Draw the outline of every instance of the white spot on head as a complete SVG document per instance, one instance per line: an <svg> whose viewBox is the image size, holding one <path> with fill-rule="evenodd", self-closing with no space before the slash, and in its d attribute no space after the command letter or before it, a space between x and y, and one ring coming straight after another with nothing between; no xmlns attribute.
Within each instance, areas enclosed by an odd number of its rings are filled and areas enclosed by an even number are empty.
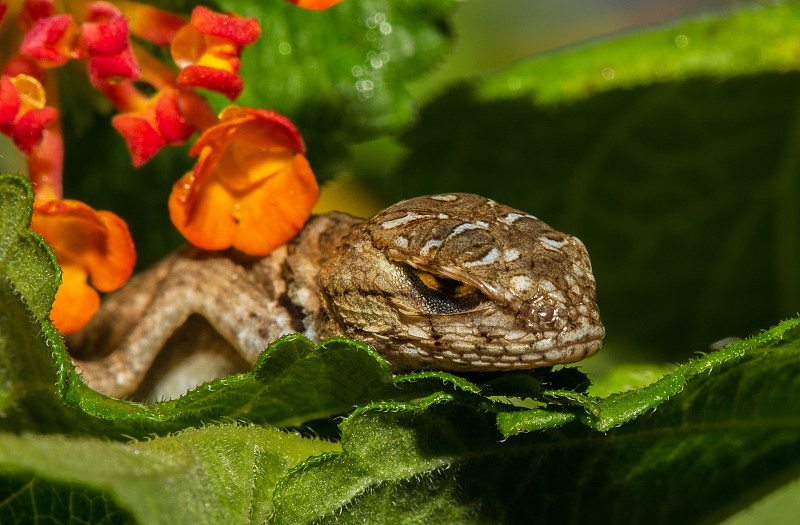
<svg viewBox="0 0 800 525"><path fill-rule="evenodd" d="M546 249L552 249L550 250L560 251L566 243L566 241L558 241L544 237L539 237L539 241L541 241Z"/></svg>
<svg viewBox="0 0 800 525"><path fill-rule="evenodd" d="M428 197L431 199L439 201L453 201L458 199L459 198L455 195L449 194L443 194L439 195L435 195Z"/></svg>
<svg viewBox="0 0 800 525"><path fill-rule="evenodd" d="M419 214L412 212L408 212L405 216L395 219L391 220L381 223L381 227L384 229L391 229L405 224L409 222L415 221L421 219L431 218L431 216L426 214Z"/></svg>
<svg viewBox="0 0 800 525"><path fill-rule="evenodd" d="M503 217L498 219L500 223L501 222L505 224L511 225L518 219L523 216L523 215L516 213L510 213Z"/></svg>
<svg viewBox="0 0 800 525"><path fill-rule="evenodd" d="M463 223L457 227L447 236L446 240L449 239L466 231L480 228L476 225L471 223Z"/></svg>
<svg viewBox="0 0 800 525"><path fill-rule="evenodd" d="M515 249L509 249L504 252L504 258L505 262L512 262L518 258L520 254L519 250Z"/></svg>
<svg viewBox="0 0 800 525"><path fill-rule="evenodd" d="M449 214L439 213L437 217L440 219L447 219L449 218Z"/></svg>
<svg viewBox="0 0 800 525"><path fill-rule="evenodd" d="M484 257L479 260L475 261L465 262L464 266L468 267L482 265L492 264L497 261L500 255L500 251L496 248L492 248Z"/></svg>
<svg viewBox="0 0 800 525"><path fill-rule="evenodd" d="M544 280L539 283L539 290L541 291L548 292L552 292L556 290L556 286L550 281Z"/></svg>
<svg viewBox="0 0 800 525"><path fill-rule="evenodd" d="M400 236L394 238L393 243L398 246L403 248L407 248L408 246L408 239L404 237Z"/></svg>
<svg viewBox="0 0 800 525"><path fill-rule="evenodd" d="M432 248L437 247L439 247L442 243L442 241L438 240L429 240L423 247L420 251L420 255L427 256Z"/></svg>
<svg viewBox="0 0 800 525"><path fill-rule="evenodd" d="M533 288L533 282L531 278L527 276L521 275L516 275L510 278L510 285L511 289L519 294L524 294L529 291Z"/></svg>

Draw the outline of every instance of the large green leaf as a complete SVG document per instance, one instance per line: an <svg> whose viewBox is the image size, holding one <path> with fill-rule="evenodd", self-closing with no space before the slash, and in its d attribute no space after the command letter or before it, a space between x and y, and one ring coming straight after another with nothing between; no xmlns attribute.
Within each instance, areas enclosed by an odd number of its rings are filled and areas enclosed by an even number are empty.
<svg viewBox="0 0 800 525"><path fill-rule="evenodd" d="M307 458L338 449L337 445L319 440L312 440L266 428L229 425L187 431L167 438L124 444L86 438L72 439L61 436L14 436L0 433L0 523L120 523L173 524L262 523L272 512L271 495L278 481L295 465Z"/></svg>
<svg viewBox="0 0 800 525"><path fill-rule="evenodd" d="M478 380L434 372L391 377L385 362L361 344L339 339L316 348L297 335L274 343L248 373L211 382L175 401L147 406L103 397L81 383L47 314L59 278L52 254L27 228L31 191L20 179L4 177L0 185L0 523L39 520L87 522L250 522L301 523L310 521L476 523L558 522L663 523L713 521L741 508L800 471L800 319L792 319L754 337L691 360L671 370L648 368L653 384L623 373L624 394L613 380L587 388L579 373L542 371ZM611 347L633 342L640 350L671 346L684 355L721 335L743 335L797 311L799 293L797 112L799 3L750 7L523 62L492 77L463 86L432 103L405 141L414 147L401 172L408 193L444 190L476 191L536 213L559 228L580 234L592 253ZM376 132L398 126L408 117L405 94L393 91L391 97L335 110L344 135L323 121L315 142L331 130L334 154L363 131ZM311 89L292 98L296 86L270 87L261 94L305 114L300 125L310 129L329 116L303 104L317 89L341 104L354 94L336 91L315 77ZM400 6L349 0L318 18L339 23L344 13L385 14L394 28L399 13L439 13L419 3ZM283 433L267 426L310 426L307 435L341 422L341 445ZM292 52L269 55L302 72L298 49L316 50L317 43L286 37ZM72 157L80 169L90 159L106 170L105 149L92 142L95 156ZM408 57L408 75L436 56ZM441 46L444 33L424 24L433 36L428 50ZM244 64L248 83L265 72ZM337 54L330 34L308 23ZM230 420L248 420L261 426L233 425ZM292 6L264 4L277 13ZM301 12L303 24L320 13ZM796 499L783 500L796 516ZM238 7L261 11L261 4Z"/></svg>
<svg viewBox="0 0 800 525"><path fill-rule="evenodd" d="M797 49L800 44L800 2L745 5L720 15L702 17L528 59L488 77L466 82L432 101L422 112L419 123L402 137L409 154L383 183L388 190L401 187L399 197L446 191L472 191L533 213L558 229L578 235L589 248L598 284L598 298L607 332L606 348L648 348L650 353L637 359L665 358L682 359L722 338L746 336L764 325L797 312L800 289L800 168Z"/></svg>
<svg viewBox="0 0 800 525"><path fill-rule="evenodd" d="M342 424L342 452L311 460L281 481L276 494L274 523L338 522L533 523L691 523L713 515L721 516L747 505L780 473L800 470L800 320L794 319L754 338L689 362L650 387L598 400L599 418L583 413L557 421L544 411L516 413L527 417L527 425L509 426L501 420L507 439L499 432L494 414L442 395L434 395L419 403L382 403L359 409Z"/></svg>
<svg viewBox="0 0 800 525"><path fill-rule="evenodd" d="M270 346L248 374L213 381L175 401L146 406L99 396L83 384L74 372L60 338L50 323L27 305L27 289L17 290L10 278L7 263L0 288L0 342L2 401L0 408L0 517L9 522L40 516L59 520L160 522L255 522L298 523L335 518L348 521L429 520L448 522L559 520L578 523L600 515L615 523L647 519L668 523L737 510L760 494L762 485L780 483L787 469L800 468L800 319L788 320L772 330L686 363L652 385L599 399L580 392L586 386L581 375L543 371L499 376L476 382L438 371L392 376L385 361L361 344L335 339L316 348L300 336L289 336ZM6 196L0 239L30 253L21 257L35 268L53 266L47 247L26 242L30 189L17 176L0 179L0 194ZM233 419L296 426L313 419L347 412L358 406L342 424L342 447L259 427L224 424ZM141 440L126 445L81 435ZM148 442L148 434L166 435ZM53 277L41 286L53 287ZM532 502L537 514L528 515Z"/></svg>

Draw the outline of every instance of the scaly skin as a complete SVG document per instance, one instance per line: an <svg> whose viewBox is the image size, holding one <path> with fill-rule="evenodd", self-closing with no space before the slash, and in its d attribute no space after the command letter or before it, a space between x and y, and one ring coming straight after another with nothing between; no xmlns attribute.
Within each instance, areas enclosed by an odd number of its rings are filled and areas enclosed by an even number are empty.
<svg viewBox="0 0 800 525"><path fill-rule="evenodd" d="M89 385L109 395L174 396L204 380L240 369L256 358L269 342L286 333L302 332L315 342L343 334L373 346L397 370L435 369L457 371L490 371L533 368L577 361L595 354L605 333L599 320L590 261L584 245L575 238L556 231L534 217L478 196L463 193L415 198L390 207L365 222L340 213L312 217L295 240L257 260L232 253L206 252L189 248L162 261L107 298L96 318L70 342L70 348ZM170 367L170 372L150 370L160 352L158 367ZM193 313L209 321L199 324Z"/></svg>

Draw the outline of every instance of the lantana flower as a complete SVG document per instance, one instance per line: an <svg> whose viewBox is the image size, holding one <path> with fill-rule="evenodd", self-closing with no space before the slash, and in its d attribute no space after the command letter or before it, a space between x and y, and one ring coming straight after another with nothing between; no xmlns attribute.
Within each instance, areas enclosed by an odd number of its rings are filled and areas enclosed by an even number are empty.
<svg viewBox="0 0 800 525"><path fill-rule="evenodd" d="M240 57L243 46L251 44L259 38L260 30L257 20L253 18L242 18L213 12L199 5L192 11L191 23L178 30L171 42L172 58L181 70L178 79L179 85L187 87L201 87L221 93L234 101L243 90L243 80L238 74L241 63Z"/></svg>
<svg viewBox="0 0 800 525"><path fill-rule="evenodd" d="M23 0L20 10L11 9L21 33L15 42L19 53L10 53L0 78L0 131L9 135L28 158L29 176L36 195L31 229L40 233L52 247L62 269L62 279L50 317L62 333L74 333L87 323L99 306L99 293L115 290L129 279L135 262L134 246L124 220L109 211L97 211L78 201L61 199L64 145L56 109L47 106L46 94L57 100L56 76L51 71L72 59L88 60L89 79L119 112L111 123L124 136L135 165L142 165L163 146L184 143L196 131L202 133L190 153L199 158L194 170L175 184L169 202L171 218L187 240L205 249L235 248L253 255L265 254L294 237L308 218L319 193L299 132L287 119L271 111L230 107L217 118L208 102L192 89L201 86L235 99L244 88L239 74L241 50L259 37L258 20L216 13L202 7L195 8L189 23L180 16L131 1L59 3L49 0ZM179 73L131 39L131 35L157 46L169 46ZM6 3L0 0L0 21L6 17ZM299 0L307 6L336 3Z"/></svg>
<svg viewBox="0 0 800 525"><path fill-rule="evenodd" d="M129 36L128 22L119 9L110 3L100 1L87 4L86 8L87 14L86 21L81 25L80 34L89 58L89 77L93 85L99 86L106 82L124 79L137 79L139 75L139 68L133 53Z"/></svg>
<svg viewBox="0 0 800 525"><path fill-rule="evenodd" d="M56 109L46 106L46 97L44 88L38 80L28 75L17 75L13 77L3 75L0 79L0 132L10 136L19 150L27 154L41 139L44 128L57 116Z"/></svg>
<svg viewBox="0 0 800 525"><path fill-rule="evenodd" d="M160 91L152 97L142 102L136 110L120 114L112 118L112 124L126 141L134 166L142 166L164 146L180 144L186 141L196 129L185 120L178 103L179 89L168 87ZM127 85L131 89L136 89L131 85Z"/></svg>
<svg viewBox="0 0 800 525"><path fill-rule="evenodd" d="M115 290L124 284L131 275L135 261L135 250L125 222L119 216L107 211L96 211L87 205L75 200L35 200L31 228L43 237L53 249L62 270L62 283L57 292L51 313L51 319L58 330L65 334L76 332L88 322L99 307L100 299L96 289L105 292ZM86 282L90 278L92 287Z"/></svg>
<svg viewBox="0 0 800 525"><path fill-rule="evenodd" d="M78 28L70 14L60 14L49 16L42 16L34 20L31 28L26 33L20 49L21 53L35 59L40 66L46 68L58 67L65 63L72 57L75 47L74 37Z"/></svg>
<svg viewBox="0 0 800 525"><path fill-rule="evenodd" d="M195 167L175 184L169 200L170 215L173 222L188 241L203 249L216 250L232 247L250 255L265 255L297 234L310 215L310 211L319 196L318 184L304 155L305 148L299 133L289 120L275 112L251 108L229 107L220 114L220 123L206 130L193 146L190 154L199 157Z"/></svg>

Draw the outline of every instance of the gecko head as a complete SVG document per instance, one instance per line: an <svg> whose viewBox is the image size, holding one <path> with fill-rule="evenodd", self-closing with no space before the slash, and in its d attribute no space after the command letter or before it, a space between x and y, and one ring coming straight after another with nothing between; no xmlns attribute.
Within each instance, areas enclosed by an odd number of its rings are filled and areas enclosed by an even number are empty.
<svg viewBox="0 0 800 525"><path fill-rule="evenodd" d="M338 332L373 345L396 369L431 369L477 371L489 371L532 368L577 361L593 355L600 347L604 333L596 303L595 283L587 250L577 238L554 230L533 216L474 194L446 194L415 198L393 205L353 230L320 271L320 285L324 308Z"/></svg>

